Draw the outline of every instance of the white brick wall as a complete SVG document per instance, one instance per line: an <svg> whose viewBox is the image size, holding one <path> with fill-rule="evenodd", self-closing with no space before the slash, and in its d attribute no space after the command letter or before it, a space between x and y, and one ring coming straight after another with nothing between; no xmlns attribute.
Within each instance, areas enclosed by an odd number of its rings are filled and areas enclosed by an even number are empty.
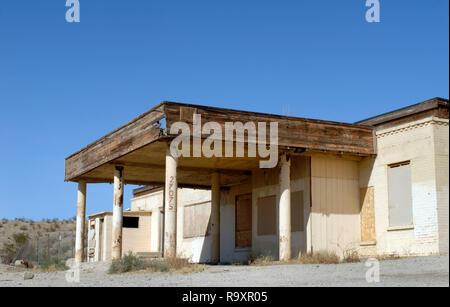
<svg viewBox="0 0 450 307"><path fill-rule="evenodd" d="M443 120L432 117L376 131L378 154L375 160L368 158L360 162L360 186L374 186L375 212L375 217L377 240L377 254L383 254L422 255L436 253L446 246L448 251L448 126L446 133L440 128L436 128L438 122ZM387 176L387 168L389 164L401 162L411 160L411 173L414 227L409 229L399 229L395 230L389 227L388 187ZM446 175L446 181L442 178ZM443 151L446 147L447 153Z"/></svg>
<svg viewBox="0 0 450 307"><path fill-rule="evenodd" d="M439 241L439 249L441 253L448 253L449 249L449 163L448 165L449 157L449 121L447 120L437 119L435 124L433 125L434 131L435 159L436 179L436 187L437 209L438 219Z"/></svg>

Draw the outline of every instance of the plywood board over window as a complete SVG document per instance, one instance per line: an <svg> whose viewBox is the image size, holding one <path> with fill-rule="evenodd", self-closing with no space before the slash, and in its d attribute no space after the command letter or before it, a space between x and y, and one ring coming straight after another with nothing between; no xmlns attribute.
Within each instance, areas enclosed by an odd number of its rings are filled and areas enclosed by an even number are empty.
<svg viewBox="0 0 450 307"><path fill-rule="evenodd" d="M413 224L412 196L411 173L410 162L403 162L388 166L388 183L389 205L389 227L405 226L409 226Z"/></svg>
<svg viewBox="0 0 450 307"><path fill-rule="evenodd" d="M258 236L271 235L276 235L276 196L270 196L266 197L258 198L257 207L257 230Z"/></svg>
<svg viewBox="0 0 450 307"><path fill-rule="evenodd" d="M361 239L363 242L374 241L376 240L375 223L374 198L374 187L366 187L360 189L361 209Z"/></svg>
<svg viewBox="0 0 450 307"><path fill-rule="evenodd" d="M252 246L252 198L251 194L244 194L236 197L235 224L235 248L246 248Z"/></svg>
<svg viewBox="0 0 450 307"><path fill-rule="evenodd" d="M200 237L207 236L208 234L209 223L211 211L211 202L203 202L184 206L184 211L183 234L184 238Z"/></svg>

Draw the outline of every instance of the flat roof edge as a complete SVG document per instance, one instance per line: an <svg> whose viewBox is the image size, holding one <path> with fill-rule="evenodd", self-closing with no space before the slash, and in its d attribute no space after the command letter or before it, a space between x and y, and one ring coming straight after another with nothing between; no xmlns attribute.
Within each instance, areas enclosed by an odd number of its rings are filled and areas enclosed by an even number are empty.
<svg viewBox="0 0 450 307"><path fill-rule="evenodd" d="M381 114L371 117L355 122L355 124L373 126L385 123L394 120L409 116L423 112L441 107L448 108L449 106L449 100L444 98L439 97L435 97L412 105Z"/></svg>

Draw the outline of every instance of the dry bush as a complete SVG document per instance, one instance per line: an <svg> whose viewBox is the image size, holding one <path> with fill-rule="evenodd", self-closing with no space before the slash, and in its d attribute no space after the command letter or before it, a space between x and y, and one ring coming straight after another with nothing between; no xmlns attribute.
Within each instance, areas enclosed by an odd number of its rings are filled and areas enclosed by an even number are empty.
<svg viewBox="0 0 450 307"><path fill-rule="evenodd" d="M150 272L163 272L186 273L198 272L204 270L204 266L190 263L188 259L178 258L171 258L163 260L145 260L141 259L134 254L130 252L120 259L114 260L111 264L109 271L110 274L119 274L123 273L143 271Z"/></svg>
<svg viewBox="0 0 450 307"><path fill-rule="evenodd" d="M336 253L327 251L319 251L313 254L309 253L301 254L299 258L292 260L293 263L306 264L338 264L340 263L340 259L339 257Z"/></svg>
<svg viewBox="0 0 450 307"><path fill-rule="evenodd" d="M398 260L402 258L397 254L386 254L382 255L378 255L374 258L380 261L394 260Z"/></svg>
<svg viewBox="0 0 450 307"><path fill-rule="evenodd" d="M109 270L109 274L117 274L130 272L137 271L145 269L145 262L132 253L130 251L129 253L123 256L122 258L113 260L110 266Z"/></svg>
<svg viewBox="0 0 450 307"><path fill-rule="evenodd" d="M168 265L171 270L177 270L181 269L190 265L189 261L188 259L180 258L167 258L166 261Z"/></svg>
<svg viewBox="0 0 450 307"><path fill-rule="evenodd" d="M361 260L359 254L356 249L352 249L344 251L344 255L343 262L346 263L350 263L361 262Z"/></svg>
<svg viewBox="0 0 450 307"><path fill-rule="evenodd" d="M195 264L190 262L189 259L183 258L170 258L165 260L168 266L170 272L181 273L189 273L200 272L204 270L205 269L205 265Z"/></svg>
<svg viewBox="0 0 450 307"><path fill-rule="evenodd" d="M268 255L260 255L254 258L253 258L249 261L249 265L260 266L265 266L273 264L275 260L272 256Z"/></svg>

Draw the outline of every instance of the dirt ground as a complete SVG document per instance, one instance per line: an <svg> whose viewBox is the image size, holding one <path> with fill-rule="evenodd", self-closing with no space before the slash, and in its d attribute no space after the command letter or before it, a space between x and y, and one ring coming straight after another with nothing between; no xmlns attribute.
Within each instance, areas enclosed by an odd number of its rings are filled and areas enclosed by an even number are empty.
<svg viewBox="0 0 450 307"><path fill-rule="evenodd" d="M192 286L196 287L211 286L227 287L232 286L250 286L254 287L277 286L353 286L359 287L370 286L414 286L418 287L429 286L449 286L449 256L422 257L383 261L379 261L379 282L367 283L366 278L367 268L364 262L359 263L316 265L290 265L256 266L233 265L223 266L207 266L203 272L183 274L175 273L130 273L119 275L109 275L107 272L109 263L91 264L83 264L80 270L80 282L67 282L65 271L44 273L34 272L34 279L24 280L24 271L14 271L9 267L4 266L0 268L0 287L25 286L132 286L150 287L155 286L171 287L176 286Z"/></svg>

